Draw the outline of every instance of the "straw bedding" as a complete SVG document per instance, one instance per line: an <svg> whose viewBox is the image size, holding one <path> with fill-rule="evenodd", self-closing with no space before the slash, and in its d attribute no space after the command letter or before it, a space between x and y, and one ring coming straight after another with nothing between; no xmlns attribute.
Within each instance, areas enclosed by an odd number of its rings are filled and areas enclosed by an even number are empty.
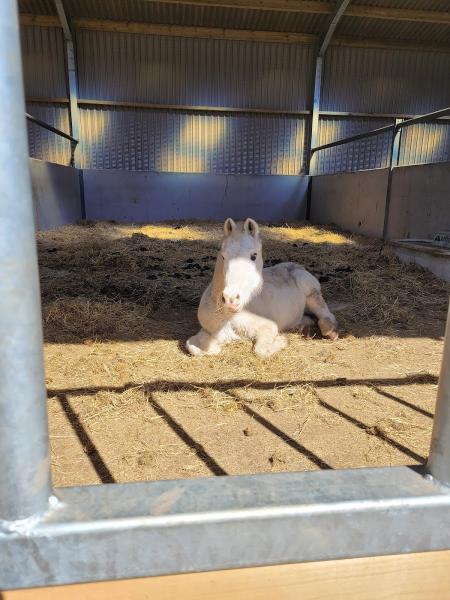
<svg viewBox="0 0 450 600"><path fill-rule="evenodd" d="M304 340L295 332L289 333L289 348L265 362L252 354L250 342L229 345L219 357L193 358L184 354L184 340L196 330L196 306L212 273L222 225L210 223L177 223L139 226L86 222L38 234L53 470L57 485L272 471L422 462L427 452L441 353L449 286L419 268L401 264L379 241L349 236L331 228L318 228L295 222L284 226L263 225L265 264L286 260L300 262L321 279L325 299L336 308L342 337L335 343L320 339Z"/></svg>

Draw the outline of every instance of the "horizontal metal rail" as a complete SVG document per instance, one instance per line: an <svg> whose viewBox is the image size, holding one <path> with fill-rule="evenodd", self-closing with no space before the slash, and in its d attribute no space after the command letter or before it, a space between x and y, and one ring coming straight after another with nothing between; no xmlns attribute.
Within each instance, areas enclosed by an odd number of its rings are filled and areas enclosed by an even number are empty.
<svg viewBox="0 0 450 600"><path fill-rule="evenodd" d="M423 122L431 121L445 116L450 115L450 107L448 107L438 111L415 117L403 121L396 125L396 129L399 129L413 125Z"/></svg>
<svg viewBox="0 0 450 600"><path fill-rule="evenodd" d="M391 124L393 125L384 126L380 128L366 132L361 133L338 140L325 144L311 148L311 154L329 148L334 147L362 139L367 138L391 131L395 129L395 124Z"/></svg>
<svg viewBox="0 0 450 600"><path fill-rule="evenodd" d="M47 515L33 523L12 523L0 531L0 588L5 590L14 588L138 577L312 561L449 549L450 542L450 490L422 473L407 467L273 474L93 486L55 490L56 499Z"/></svg>
<svg viewBox="0 0 450 600"><path fill-rule="evenodd" d="M126 108L134 108L148 110L166 110L183 111L231 113L238 113L277 114L289 116L311 116L312 110L271 109L267 107L255 108L231 106L193 105L171 104L162 104L141 102L121 101L98 99L88 99L78 98L78 105ZM408 119L415 118L417 115L401 113L388 113L345 111L337 111L319 110L320 116L329 117L388 119L397 119L395 118ZM69 98L60 97L27 96L26 103L49 104L70 104ZM450 117L441 117L446 119L450 119Z"/></svg>
<svg viewBox="0 0 450 600"><path fill-rule="evenodd" d="M325 149L334 147L362 139L379 135L390 131L394 131L396 132L403 128L424 122L435 120L445 116L450 115L450 107L447 108L415 117L401 122L400 123L388 125L380 128L357 134L318 146L311 148L311 154Z"/></svg>
<svg viewBox="0 0 450 600"><path fill-rule="evenodd" d="M70 135L37 118L33 116L28 113L25 113L28 120L54 133L70 141L76 145L80 142Z"/></svg>

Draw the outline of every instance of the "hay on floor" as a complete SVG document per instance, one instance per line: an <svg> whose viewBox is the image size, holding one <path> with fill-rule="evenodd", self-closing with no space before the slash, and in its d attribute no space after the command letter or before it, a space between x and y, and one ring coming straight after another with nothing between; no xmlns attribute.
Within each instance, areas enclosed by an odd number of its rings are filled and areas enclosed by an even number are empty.
<svg viewBox="0 0 450 600"><path fill-rule="evenodd" d="M227 347L221 356L195 360L183 353L184 340L197 329L196 310L200 296L211 277L222 229L219 223L187 223L135 226L112 223L85 223L38 234L38 239L55 482L65 485L98 481L107 462L115 480L195 476L223 471L234 473L421 461L428 445L432 410L448 299L449 286L418 267L402 265L381 242L298 223L281 226L263 226L265 264L288 260L299 262L320 278L326 300L341 309L337 312L342 338L335 344L318 338L308 342L291 332L289 349L265 362L255 356L248 341ZM95 453L80 432L80 425L95 447Z"/></svg>

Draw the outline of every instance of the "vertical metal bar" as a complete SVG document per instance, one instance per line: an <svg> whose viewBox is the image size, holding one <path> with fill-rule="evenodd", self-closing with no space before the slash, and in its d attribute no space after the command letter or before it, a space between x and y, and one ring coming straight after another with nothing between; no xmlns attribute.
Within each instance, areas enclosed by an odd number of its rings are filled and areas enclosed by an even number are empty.
<svg viewBox="0 0 450 600"><path fill-rule="evenodd" d="M51 490L48 443L47 410L43 363L40 300L31 185L29 169L17 2L13 0L1 0L0 5L0 266L0 519L8 521L24 518L46 510Z"/></svg>
<svg viewBox="0 0 450 600"><path fill-rule="evenodd" d="M339 23L345 12L350 0L337 0L333 13L327 25L326 31L323 34L316 60L315 72L313 110L312 117L311 142L310 148L316 147L317 143L319 124L320 107L322 80L323 62L323 58L331 41L333 35ZM317 158L317 153L310 153L310 158L308 168L309 176L315 168Z"/></svg>
<svg viewBox="0 0 450 600"><path fill-rule="evenodd" d="M322 56L318 56L316 60L315 74L314 93L311 136L311 144L310 149L315 148L318 144L319 120L320 110L321 88L322 82L323 60ZM311 176L316 165L317 157L317 153L311 153L308 172Z"/></svg>
<svg viewBox="0 0 450 600"><path fill-rule="evenodd" d="M76 68L74 45L72 40L66 40L69 91L70 111L71 135L80 142L73 149L73 167L79 167L80 163L80 159L79 157L81 149L80 136L80 113L78 103L78 92Z"/></svg>
<svg viewBox="0 0 450 600"><path fill-rule="evenodd" d="M391 143L389 163L389 167L384 213L384 219L382 236L384 241L387 241L389 220L391 194L393 173L393 168L398 165L399 154L400 152L401 132L401 128L398 127L402 120L403 119L395 119L395 126Z"/></svg>
<svg viewBox="0 0 450 600"><path fill-rule="evenodd" d="M427 465L427 469L431 475L444 484L450 485L450 305L449 305L442 362L437 395L437 400L432 435L430 454Z"/></svg>
<svg viewBox="0 0 450 600"><path fill-rule="evenodd" d="M401 143L402 129L400 128L394 130L393 139L393 143L391 161L391 168L398 166L399 162L400 150ZM399 118L394 121L396 126L400 124L404 120Z"/></svg>
<svg viewBox="0 0 450 600"><path fill-rule="evenodd" d="M80 113L78 103L78 91L77 76L75 52L72 34L63 5L62 0L54 0L55 7L62 26L66 43L66 57L68 73L69 109L71 129L71 136L80 141ZM76 146L72 146L72 160L73 166L78 167L80 163L79 155L80 153L80 143Z"/></svg>
<svg viewBox="0 0 450 600"><path fill-rule="evenodd" d="M332 15L326 31L323 37L319 52L319 56L323 57L331 41L333 35L351 0L337 0L334 11Z"/></svg>

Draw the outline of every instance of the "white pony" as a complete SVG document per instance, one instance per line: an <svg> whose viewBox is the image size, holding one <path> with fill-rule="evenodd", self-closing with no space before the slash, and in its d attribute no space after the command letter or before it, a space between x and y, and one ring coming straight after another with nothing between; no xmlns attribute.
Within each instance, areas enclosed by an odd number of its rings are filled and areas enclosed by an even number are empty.
<svg viewBox="0 0 450 600"><path fill-rule="evenodd" d="M197 334L187 340L186 347L189 353L196 356L218 354L223 344L244 338L254 340L254 352L261 357L268 357L286 347L288 341L279 332L298 328L302 331L310 326L314 321L304 313L316 316L322 336L335 340L338 336L336 320L322 297L319 281L299 264L288 262L263 269L262 244L258 225L252 218L237 224L230 218L224 222L224 237L216 263L213 279L202 295L198 311L198 319L202 328Z"/></svg>

